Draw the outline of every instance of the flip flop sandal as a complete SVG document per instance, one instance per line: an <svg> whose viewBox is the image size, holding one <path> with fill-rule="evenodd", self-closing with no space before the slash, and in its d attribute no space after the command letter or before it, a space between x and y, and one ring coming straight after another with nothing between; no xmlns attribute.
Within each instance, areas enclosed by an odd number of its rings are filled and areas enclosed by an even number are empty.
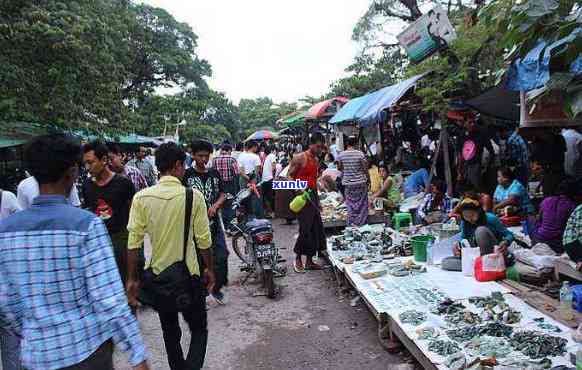
<svg viewBox="0 0 582 370"><path fill-rule="evenodd" d="M304 267L299 267L296 262L293 263L294 271L297 273L305 273L305 271Z"/></svg>

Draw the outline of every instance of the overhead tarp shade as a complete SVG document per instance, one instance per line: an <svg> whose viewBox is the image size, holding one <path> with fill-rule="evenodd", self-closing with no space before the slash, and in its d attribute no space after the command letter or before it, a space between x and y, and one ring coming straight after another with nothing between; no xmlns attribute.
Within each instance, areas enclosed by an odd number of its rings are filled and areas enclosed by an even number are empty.
<svg viewBox="0 0 582 370"><path fill-rule="evenodd" d="M503 85L498 85L486 91L482 94L465 102L465 104L485 115L504 120L516 122L520 120L519 92L507 90Z"/></svg>
<svg viewBox="0 0 582 370"><path fill-rule="evenodd" d="M359 118L358 113L366 104L370 98L370 94L352 99L339 111L332 118L328 123L335 124L339 124L349 122L354 122Z"/></svg>
<svg viewBox="0 0 582 370"><path fill-rule="evenodd" d="M282 118L279 123L285 126L292 127L298 126L303 124L305 120L305 116L306 112L297 112Z"/></svg>
<svg viewBox="0 0 582 370"><path fill-rule="evenodd" d="M125 135L120 137L118 142L121 144L135 145L144 144L154 144L154 140L155 139L144 136L138 135Z"/></svg>
<svg viewBox="0 0 582 370"><path fill-rule="evenodd" d="M338 124L350 122L357 122L363 127L371 125L381 121L382 117L383 111L393 106L412 88L416 85L417 81L427 74L421 74L413 77L391 86L386 87L366 95L349 101L329 122L333 124Z"/></svg>
<svg viewBox="0 0 582 370"><path fill-rule="evenodd" d="M382 121L383 119L382 115L385 110L393 106L411 89L415 86L418 80L425 76L425 74L418 75L391 86L384 88L378 91L374 98L370 103L365 112L359 120L361 126L365 127Z"/></svg>
<svg viewBox="0 0 582 370"><path fill-rule="evenodd" d="M25 144L27 140L19 139L15 139L3 137L0 137L0 149L4 148L13 147Z"/></svg>
<svg viewBox="0 0 582 370"><path fill-rule="evenodd" d="M546 41L541 41L522 58L518 58L509 68L506 86L508 89L518 91L529 91L540 88L545 86L550 79L550 60L552 55L555 51L566 43L573 42L578 38L582 38L582 28L575 28L571 34L549 45ZM576 76L582 75L582 56L579 56L569 67L569 72Z"/></svg>
<svg viewBox="0 0 582 370"><path fill-rule="evenodd" d="M309 109L305 115L305 118L308 119L315 120L334 115L336 112L335 111L334 105L336 105L340 108L347 103L349 99L345 97L336 97L318 103L314 105Z"/></svg>

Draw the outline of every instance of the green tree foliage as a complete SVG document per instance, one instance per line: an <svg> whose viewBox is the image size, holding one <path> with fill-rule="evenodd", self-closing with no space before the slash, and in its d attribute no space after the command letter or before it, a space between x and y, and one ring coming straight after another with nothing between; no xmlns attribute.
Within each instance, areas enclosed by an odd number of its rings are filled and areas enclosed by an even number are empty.
<svg viewBox="0 0 582 370"><path fill-rule="evenodd" d="M82 123L106 130L126 128L132 114L144 104L146 98L157 87L172 86L205 88L204 77L210 75L210 66L196 55L196 36L187 25L179 23L164 10L125 1L108 0L44 1L19 0L0 2L0 93L0 119L9 120L24 119L75 127Z"/></svg>
<svg viewBox="0 0 582 370"><path fill-rule="evenodd" d="M141 107L130 115L133 131L146 135L156 136L164 134L170 135L174 133L177 125L182 122L186 125L180 127L181 137L189 140L194 137L204 138L218 142L225 140L239 140L240 121L237 107L226 98L224 94L210 90L200 90L192 88L178 94L165 96L155 95L149 95L144 98Z"/></svg>
<svg viewBox="0 0 582 370"><path fill-rule="evenodd" d="M506 50L505 59L511 61L528 53L542 39L549 44L562 39L567 38L561 45L553 49L550 55L550 66L551 78L546 87L547 93L554 89L566 91L565 111L573 118L582 112L582 81L575 79L573 74L569 70L570 65L582 54L582 33L573 36L573 31L582 27L582 7L579 1L573 0L530 0L519 3L507 0L499 0L489 4L483 8L480 14L480 20L504 36L500 40L500 46Z"/></svg>
<svg viewBox="0 0 582 370"><path fill-rule="evenodd" d="M275 124L279 118L296 111L299 106L295 103L282 103L278 105L273 102L269 97L262 97L255 99L241 99L238 106L240 114L241 129L240 138L244 140L249 135L258 130L265 129L276 131Z"/></svg>
<svg viewBox="0 0 582 370"><path fill-rule="evenodd" d="M361 95L388 85L393 84L405 77L431 72L427 77L423 79L417 92L423 99L425 109L440 112L447 110L450 99L466 98L479 94L482 90L495 82L495 71L501 67L503 61L501 57L503 50L498 45L501 36L492 25L478 23L477 13L486 1L466 1L384 0L375 0L354 28L353 39L361 44L363 53L348 70L352 75L335 82L332 86L332 93L342 92L352 97ZM403 29L422 15L421 9L440 4L447 11L450 19L457 31L458 38L446 49L417 65L410 64L395 40L395 29Z"/></svg>
<svg viewBox="0 0 582 370"><path fill-rule="evenodd" d="M395 83L402 77L404 67L406 63L406 57L401 53L399 49L390 48L382 50L382 55L378 58L374 57L368 54L362 54L355 59L353 64L349 66L345 71L351 74L332 83L328 97L343 96L354 98Z"/></svg>

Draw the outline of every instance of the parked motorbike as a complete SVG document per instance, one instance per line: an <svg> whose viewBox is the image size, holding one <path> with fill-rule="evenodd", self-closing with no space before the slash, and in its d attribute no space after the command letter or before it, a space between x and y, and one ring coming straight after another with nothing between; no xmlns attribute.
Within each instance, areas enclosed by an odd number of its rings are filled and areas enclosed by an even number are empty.
<svg viewBox="0 0 582 370"><path fill-rule="evenodd" d="M235 212L236 217L231 223L232 247L235 253L242 261L241 271L247 271L247 275L241 284L245 284L249 277L256 276L263 286L265 291L265 295L269 298L274 298L279 294L279 289L274 280L277 277L282 277L286 275L286 268L278 264L283 261L273 240L273 230L271 222L266 219L258 219L252 213L252 209L251 204L253 192L250 188L244 188L234 198L232 207ZM238 244L239 239L243 240L242 246Z"/></svg>

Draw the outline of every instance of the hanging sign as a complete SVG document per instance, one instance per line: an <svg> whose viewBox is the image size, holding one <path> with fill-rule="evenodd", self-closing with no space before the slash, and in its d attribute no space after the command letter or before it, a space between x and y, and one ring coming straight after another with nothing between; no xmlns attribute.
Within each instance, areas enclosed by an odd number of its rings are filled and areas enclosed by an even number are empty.
<svg viewBox="0 0 582 370"><path fill-rule="evenodd" d="M399 43L405 50L410 60L414 63L419 63L436 52L444 48L452 41L456 38L456 33L448 18L446 11L441 6L437 6L418 19L396 37Z"/></svg>

